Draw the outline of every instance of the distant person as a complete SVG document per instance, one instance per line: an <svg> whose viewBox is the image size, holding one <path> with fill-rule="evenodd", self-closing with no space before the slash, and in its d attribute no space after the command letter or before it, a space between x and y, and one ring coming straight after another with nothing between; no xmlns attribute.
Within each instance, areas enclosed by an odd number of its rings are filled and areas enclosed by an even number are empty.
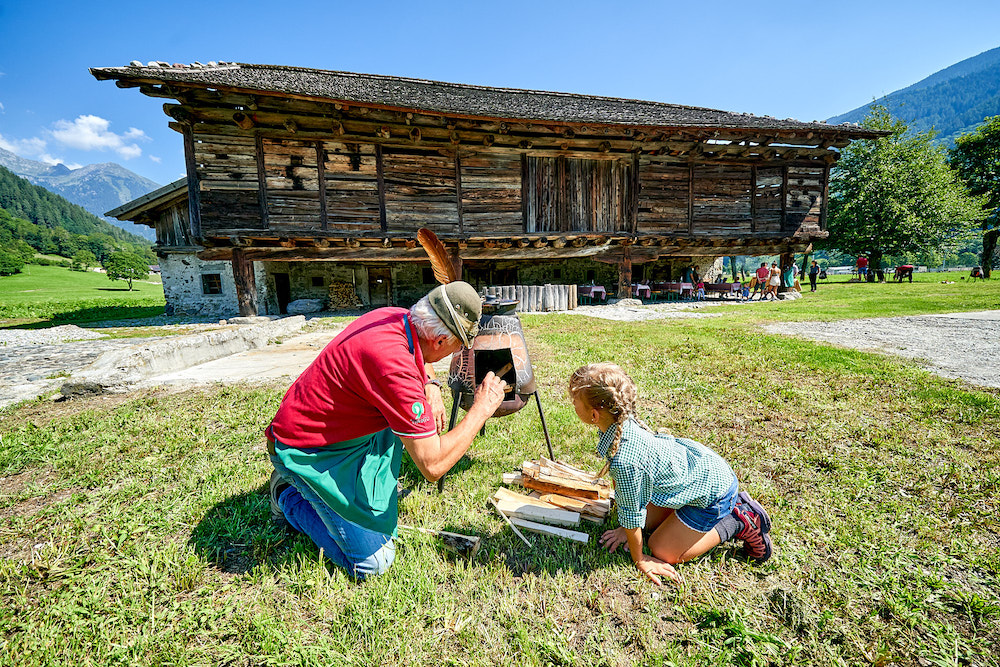
<svg viewBox="0 0 1000 667"><path fill-rule="evenodd" d="M813 260L809 268L808 273L810 284L810 291L814 293L817 289L817 281L818 275L820 271L817 261Z"/></svg>
<svg viewBox="0 0 1000 667"><path fill-rule="evenodd" d="M701 281L696 283L696 301L703 301L705 298L705 283Z"/></svg>
<svg viewBox="0 0 1000 667"><path fill-rule="evenodd" d="M767 266L767 262L762 262L759 268L755 272L756 283L754 291L755 293L758 287L761 291L760 300L763 300L764 294L767 290L767 286L770 275L770 271Z"/></svg>
<svg viewBox="0 0 1000 667"><path fill-rule="evenodd" d="M970 278L974 279L979 278L977 279L985 280L986 277L982 267L977 265L972 270L970 274ZM912 276L911 281L912 283Z"/></svg>
<svg viewBox="0 0 1000 667"><path fill-rule="evenodd" d="M773 262L766 282L766 288L764 293L762 299L766 297L770 300L778 300L778 289L781 283L781 272L776 262Z"/></svg>
<svg viewBox="0 0 1000 667"><path fill-rule="evenodd" d="M680 584L681 580L673 565L699 557L729 539L743 540L743 555L756 565L765 562L772 556L771 520L764 508L743 490L729 463L709 447L686 438L654 433L636 415L638 394L636 385L623 369L613 363L597 363L578 368L571 376L568 389L577 416L584 423L598 430L597 452L606 462L599 476L609 473L615 484L615 500L619 527L603 532L599 543L611 553L625 545L639 571L654 584L661 585L660 575ZM649 555L644 552L644 540L649 550Z"/></svg>
<svg viewBox="0 0 1000 667"><path fill-rule="evenodd" d="M681 281L687 283L692 283L693 281L694 266L689 264L684 270L682 276Z"/></svg>
<svg viewBox="0 0 1000 667"><path fill-rule="evenodd" d="M856 263L858 276L861 282L865 282L868 272L868 267L869 261L867 257L861 254L858 258Z"/></svg>
<svg viewBox="0 0 1000 667"><path fill-rule="evenodd" d="M914 266L908 264L895 267L894 280L901 283L905 278L912 284Z"/></svg>

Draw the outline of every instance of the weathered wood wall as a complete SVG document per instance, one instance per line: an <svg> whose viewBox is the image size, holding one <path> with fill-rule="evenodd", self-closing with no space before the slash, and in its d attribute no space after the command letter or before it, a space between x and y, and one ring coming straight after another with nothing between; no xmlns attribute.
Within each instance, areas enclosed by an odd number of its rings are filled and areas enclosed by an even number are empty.
<svg viewBox="0 0 1000 667"><path fill-rule="evenodd" d="M818 232L823 228L827 166L774 165L715 161L710 157L684 162L664 156L611 154L599 159L531 154L531 150L445 148L428 146L361 143L322 139L273 137L229 132L223 134L191 133L193 160L199 182L200 234L212 236L248 234L263 231L284 238L306 238L325 234L380 238L386 235L409 235L425 225L444 237L499 237L523 234L625 234L724 238Z"/></svg>
<svg viewBox="0 0 1000 667"><path fill-rule="evenodd" d="M562 232L591 232L604 233L627 232L633 227L633 199L635 192L633 164L631 159L588 160L559 157L539 157L527 156L524 163L525 231L529 233Z"/></svg>

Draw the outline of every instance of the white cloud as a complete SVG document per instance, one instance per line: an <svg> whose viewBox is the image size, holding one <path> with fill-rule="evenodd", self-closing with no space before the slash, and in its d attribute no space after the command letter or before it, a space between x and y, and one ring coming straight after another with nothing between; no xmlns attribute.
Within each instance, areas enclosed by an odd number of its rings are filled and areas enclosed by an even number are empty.
<svg viewBox="0 0 1000 667"><path fill-rule="evenodd" d="M46 147L46 143L42 138L16 139L9 139L0 134L0 148L10 151L22 157L31 158L37 158L45 152Z"/></svg>
<svg viewBox="0 0 1000 667"><path fill-rule="evenodd" d="M73 121L57 120L51 133L54 139L65 146L81 150L113 150L125 161L142 155L142 149L131 140L149 140L144 132L136 128L130 128L123 134L117 134L109 130L110 121L94 115L81 115Z"/></svg>
<svg viewBox="0 0 1000 667"><path fill-rule="evenodd" d="M157 156L151 155L149 155L149 159L154 162L158 164L162 162L162 158Z"/></svg>
<svg viewBox="0 0 1000 667"><path fill-rule="evenodd" d="M5 108L3 104L4 103L0 103L0 113L5 113Z"/></svg>

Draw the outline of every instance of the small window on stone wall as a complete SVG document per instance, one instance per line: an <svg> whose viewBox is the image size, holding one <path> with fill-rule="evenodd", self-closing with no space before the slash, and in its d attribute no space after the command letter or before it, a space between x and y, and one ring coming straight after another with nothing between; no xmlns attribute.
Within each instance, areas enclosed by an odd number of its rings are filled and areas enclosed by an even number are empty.
<svg viewBox="0 0 1000 667"><path fill-rule="evenodd" d="M561 268L556 268L553 272L553 279L556 280L561 280L562 276L562 273Z"/></svg>
<svg viewBox="0 0 1000 667"><path fill-rule="evenodd" d="M311 283L313 287L324 287L325 281L323 276L313 276L311 279Z"/></svg>
<svg viewBox="0 0 1000 667"><path fill-rule="evenodd" d="M422 267L422 284L436 284L437 282L434 276L433 269L430 267Z"/></svg>
<svg viewBox="0 0 1000 667"><path fill-rule="evenodd" d="M202 274L202 287L204 295L216 295L222 293L221 278L221 274Z"/></svg>

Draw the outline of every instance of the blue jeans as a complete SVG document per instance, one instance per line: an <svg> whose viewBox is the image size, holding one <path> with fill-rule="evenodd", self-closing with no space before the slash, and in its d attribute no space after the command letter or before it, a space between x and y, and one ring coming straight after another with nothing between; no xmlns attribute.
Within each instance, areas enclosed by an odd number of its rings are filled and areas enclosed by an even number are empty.
<svg viewBox="0 0 1000 667"><path fill-rule="evenodd" d="M391 536L367 529L343 518L328 507L303 479L283 465L279 457L271 455L271 462L282 477L291 484L278 498L279 507L292 527L310 537L313 541L333 563L359 579L384 573L393 563L395 555L395 546Z"/></svg>

